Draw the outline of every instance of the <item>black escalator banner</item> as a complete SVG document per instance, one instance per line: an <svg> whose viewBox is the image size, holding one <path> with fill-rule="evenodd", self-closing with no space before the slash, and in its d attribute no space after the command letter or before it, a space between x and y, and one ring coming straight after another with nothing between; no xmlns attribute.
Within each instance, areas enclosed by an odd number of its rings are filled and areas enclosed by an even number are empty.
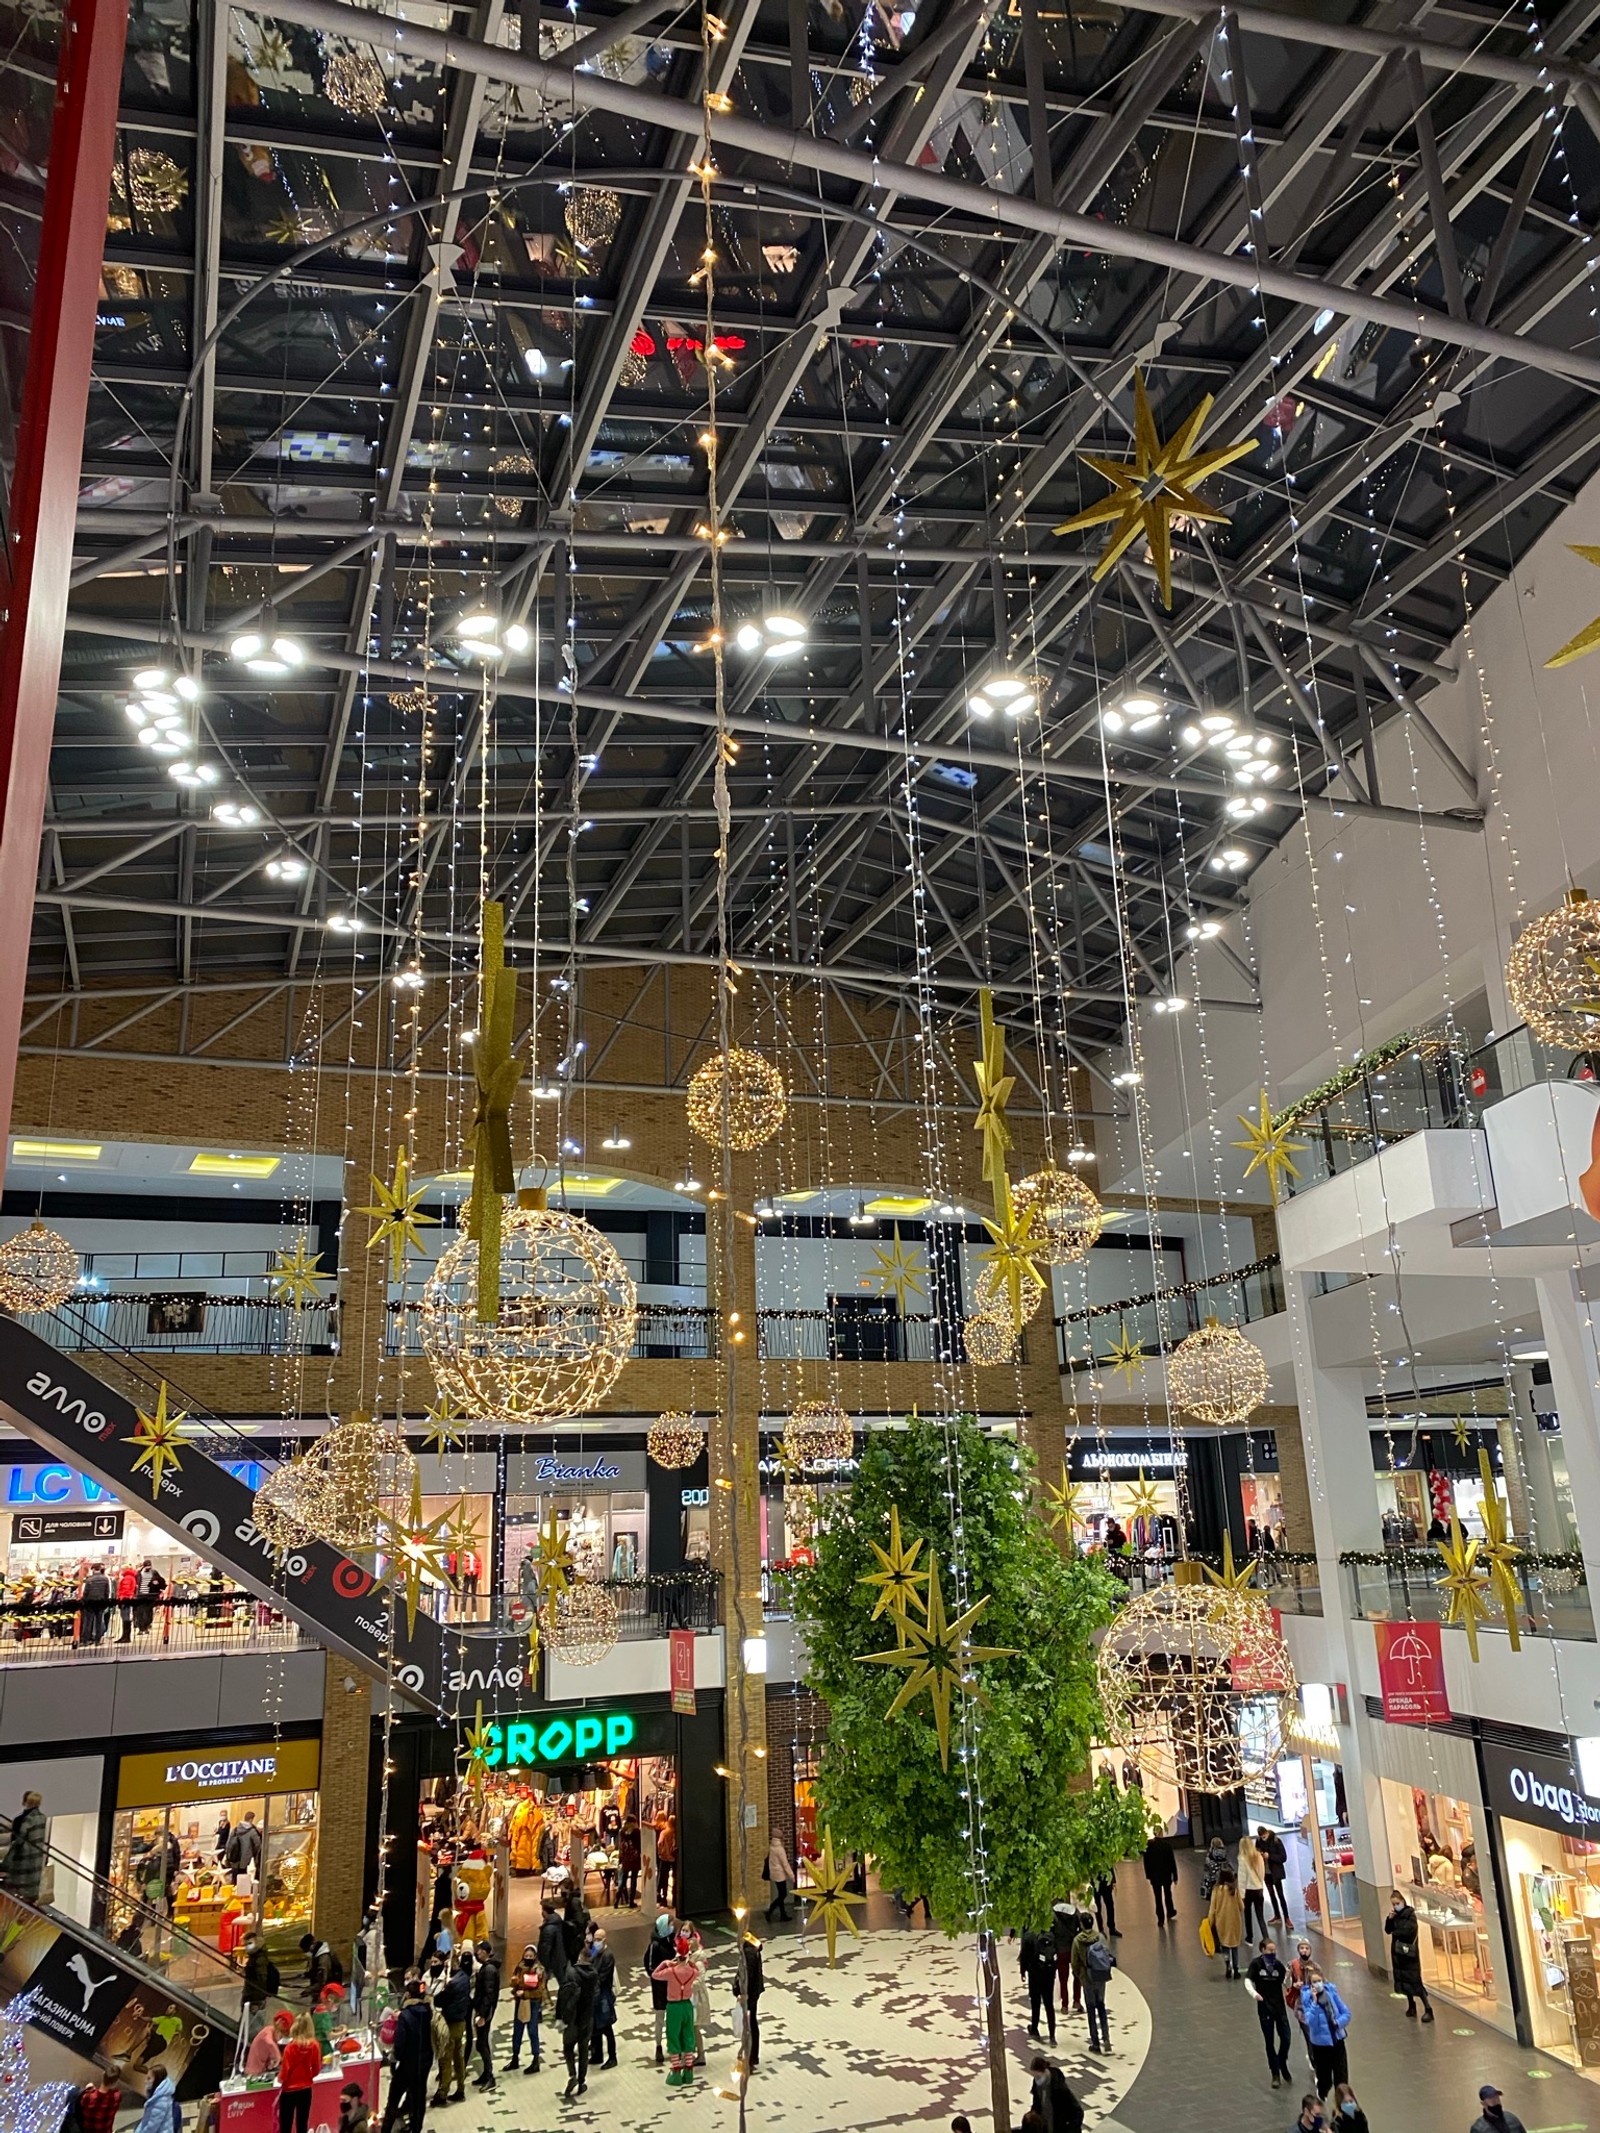
<svg viewBox="0 0 1600 2133"><path fill-rule="evenodd" d="M0 1401L30 1438L56 1451L189 1547L298 1620L317 1638L381 1677L390 1674L387 1598L366 1571L323 1542L313 1541L279 1559L252 1522L252 1490L193 1444L185 1444L154 1492L148 1463L133 1438L141 1423L136 1406L99 1378L10 1317L0 1313ZM449 1634L422 1610L410 1628L402 1605L395 1632L393 1677L404 1690L436 1711L473 1706L519 1708L527 1701L524 1642Z"/></svg>

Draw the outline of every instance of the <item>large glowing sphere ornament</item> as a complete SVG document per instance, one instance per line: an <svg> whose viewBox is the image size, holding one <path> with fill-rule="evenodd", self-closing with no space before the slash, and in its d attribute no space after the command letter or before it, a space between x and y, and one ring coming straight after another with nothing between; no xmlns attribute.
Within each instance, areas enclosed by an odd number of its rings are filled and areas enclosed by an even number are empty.
<svg viewBox="0 0 1600 2133"><path fill-rule="evenodd" d="M1235 1329L1212 1320L1177 1346L1169 1362L1168 1385L1170 1402L1196 1420L1221 1426L1242 1422L1265 1401L1269 1388L1268 1370L1260 1350Z"/></svg>
<svg viewBox="0 0 1600 2133"><path fill-rule="evenodd" d="M1560 906L1533 920L1518 937L1505 966L1506 989L1514 1010L1541 1041L1560 1050L1582 1051L1600 1047L1600 905L1574 887Z"/></svg>
<svg viewBox="0 0 1600 2133"><path fill-rule="evenodd" d="M0 1305L10 1312L48 1312L57 1309L73 1292L80 1277L80 1262L70 1243L36 1219L28 1228L18 1232L0 1246Z"/></svg>
<svg viewBox="0 0 1600 2133"><path fill-rule="evenodd" d="M576 1580L552 1601L545 1623L545 1645L550 1654L574 1666L598 1665L615 1649L620 1637L621 1608L617 1593L608 1586L594 1580Z"/></svg>
<svg viewBox="0 0 1600 2133"><path fill-rule="evenodd" d="M499 1267L501 1311L493 1324L477 1317L478 1244L462 1235L445 1250L424 1289L419 1313L422 1347L440 1390L466 1414L506 1423L536 1422L591 1412L610 1391L632 1350L637 1320L637 1294L620 1255L599 1231L578 1215L554 1210L508 1206L503 1217Z"/></svg>
<svg viewBox="0 0 1600 2133"><path fill-rule="evenodd" d="M779 1070L757 1052L735 1047L710 1059L691 1079L687 1093L687 1115L692 1131L712 1145L721 1147L725 1136L732 1149L747 1151L762 1145L777 1133L787 1112L787 1096Z"/></svg>
<svg viewBox="0 0 1600 2133"><path fill-rule="evenodd" d="M1096 1194L1074 1174L1048 1166L1024 1178L1013 1187L1012 1202L1019 1215L1031 1208L1035 1216L1030 1243L1030 1256L1041 1265L1067 1265L1083 1259L1101 1235L1104 1213Z"/></svg>
<svg viewBox="0 0 1600 2133"><path fill-rule="evenodd" d="M849 1459L854 1449L854 1431L849 1413L838 1403L822 1400L800 1402L788 1416L784 1433L784 1448L791 1461L800 1465L813 1465Z"/></svg>
<svg viewBox="0 0 1600 2133"><path fill-rule="evenodd" d="M1260 1595L1209 1584L1173 1584L1139 1596L1124 1606L1102 1636L1097 1667L1107 1741L1124 1747L1154 1776L1188 1790L1222 1796L1273 1770L1296 1712L1293 1662Z"/></svg>

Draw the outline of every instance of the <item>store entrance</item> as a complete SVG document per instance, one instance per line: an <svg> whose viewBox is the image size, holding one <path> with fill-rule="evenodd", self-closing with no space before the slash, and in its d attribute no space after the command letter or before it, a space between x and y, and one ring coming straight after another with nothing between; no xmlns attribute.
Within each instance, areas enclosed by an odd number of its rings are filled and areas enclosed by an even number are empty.
<svg viewBox="0 0 1600 2133"><path fill-rule="evenodd" d="M130 1909L112 1929L118 1943L147 1960L169 1961L170 1948L191 1939L231 1957L250 1928L260 1926L275 1960L299 1959L298 1940L312 1925L318 1795L309 1792L172 1803L124 1810L114 1817L110 1879L114 1886L171 1922L173 1943L151 1949L148 1940L167 1938Z"/></svg>

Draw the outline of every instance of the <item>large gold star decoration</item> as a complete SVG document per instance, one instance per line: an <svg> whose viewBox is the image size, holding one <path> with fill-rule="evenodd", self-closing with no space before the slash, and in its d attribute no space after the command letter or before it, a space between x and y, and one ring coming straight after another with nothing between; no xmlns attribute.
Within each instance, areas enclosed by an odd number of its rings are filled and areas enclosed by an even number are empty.
<svg viewBox="0 0 1600 2133"><path fill-rule="evenodd" d="M1159 1515L1159 1510L1156 1484L1148 1480L1142 1465L1137 1471L1137 1482L1128 1485L1126 1510L1131 1519L1143 1518L1153 1522Z"/></svg>
<svg viewBox="0 0 1600 2133"><path fill-rule="evenodd" d="M904 1616L910 1606L925 1611L926 1601L922 1588L928 1584L929 1571L915 1567L924 1542L920 1537L906 1544L902 1538L898 1506L893 1504L890 1508L890 1531L887 1551L875 1541L868 1542L880 1566L879 1570L863 1574L858 1582L878 1589L871 1616L874 1621L887 1611L899 1618Z"/></svg>
<svg viewBox="0 0 1600 2133"><path fill-rule="evenodd" d="M1146 1360L1146 1352L1142 1343L1134 1342L1124 1325L1119 1325L1118 1337L1101 1361L1114 1372L1123 1376L1125 1385L1131 1386L1133 1377Z"/></svg>
<svg viewBox="0 0 1600 2133"><path fill-rule="evenodd" d="M1278 1202L1278 1182L1280 1174L1298 1180L1299 1174L1292 1155L1304 1151L1307 1144L1289 1139L1290 1129L1286 1122L1275 1122L1271 1114L1267 1092L1262 1089L1259 1121L1243 1114L1236 1115L1247 1137L1231 1144L1235 1148L1250 1152L1250 1159L1243 1172L1246 1179L1259 1168L1265 1171L1273 1205Z"/></svg>
<svg viewBox="0 0 1600 2133"><path fill-rule="evenodd" d="M1212 1570L1209 1565L1201 1565L1204 1579L1230 1593L1242 1592L1252 1588L1257 1566L1253 1558L1241 1568L1235 1568L1230 1532L1225 1531L1223 1536L1222 1565L1220 1571Z"/></svg>
<svg viewBox="0 0 1600 2133"><path fill-rule="evenodd" d="M1046 1523L1052 1529L1064 1531L1070 1541L1083 1521L1083 1504L1086 1492L1083 1485L1070 1480L1067 1468L1063 1461L1059 1485L1044 1484L1042 1493L1047 1506Z"/></svg>
<svg viewBox="0 0 1600 2133"><path fill-rule="evenodd" d="M1450 1596L1446 1624L1462 1626L1466 1634L1470 1657L1475 1664L1479 1657L1477 1635L1480 1624L1487 1620L1489 1610L1486 1596L1490 1583L1489 1577L1479 1566L1479 1542L1464 1540L1457 1515L1452 1511L1449 1540L1436 1541L1435 1546L1445 1566L1445 1573L1439 1580L1440 1589Z"/></svg>
<svg viewBox="0 0 1600 2133"><path fill-rule="evenodd" d="M900 1315L906 1315L908 1295L924 1296L925 1292L921 1277L927 1271L925 1262L913 1249L910 1253L904 1249L898 1224L894 1225L892 1250L874 1245L874 1264L863 1279L885 1295L894 1294Z"/></svg>
<svg viewBox="0 0 1600 2133"><path fill-rule="evenodd" d="M419 1473L413 1475L409 1512L402 1518L379 1512L377 1522L378 1547L386 1562L378 1582L405 1599L409 1629L413 1631L425 1581L449 1584L448 1562L450 1547L444 1533L452 1513L448 1508L429 1521L424 1516Z"/></svg>
<svg viewBox="0 0 1600 2133"><path fill-rule="evenodd" d="M511 1102L528 1060L528 1048L514 1046L519 974L506 965L504 951L505 913L503 903L486 899L482 909L479 1026L472 1056L478 1098L472 1119L473 1175L467 1232L478 1242L477 1317L481 1324L498 1323L500 1311L500 1260L502 1199L517 1189L509 1122Z"/></svg>
<svg viewBox="0 0 1600 2133"><path fill-rule="evenodd" d="M984 1219L984 1226L993 1241L991 1247L980 1255L997 1275L997 1286L1003 1286L1009 1302L1014 1326L1019 1330L1024 1322L1023 1293L1028 1282L1042 1285L1044 1279L1032 1254L1035 1231L1036 1209L1030 1205L1019 1215L1014 1206L1009 1179L1002 1167L995 1184L996 1220Z"/></svg>
<svg viewBox="0 0 1600 2133"><path fill-rule="evenodd" d="M1554 669L1575 662L1600 646L1600 617L1598 615L1545 662L1546 669ZM1600 546L1568 543L1570 551L1600 569Z"/></svg>
<svg viewBox="0 0 1600 2133"><path fill-rule="evenodd" d="M307 1302L321 1301L321 1291L318 1282L332 1277L318 1274L322 1253L308 1254L308 1239L302 1234L290 1249L279 1249L269 1270L269 1286L274 1300L288 1303L298 1312Z"/></svg>
<svg viewBox="0 0 1600 2133"><path fill-rule="evenodd" d="M173 1414L168 1411L168 1384L161 1380L154 1414L147 1414L141 1409L136 1410L139 1426L130 1436L130 1442L141 1448L133 1463L134 1470L146 1469L149 1473L153 1499L159 1497L163 1475L169 1466L175 1471L181 1471L181 1459L178 1448L180 1426L186 1418L184 1413Z"/></svg>
<svg viewBox="0 0 1600 2133"><path fill-rule="evenodd" d="M1457 1448L1464 1452L1470 1448L1470 1431L1465 1417L1458 1415L1452 1425L1452 1434Z"/></svg>
<svg viewBox="0 0 1600 2133"><path fill-rule="evenodd" d="M884 1715L893 1719L925 1691L929 1694L942 1767L948 1771L951 1704L957 1691L983 1701L983 1693L969 1673L974 1663L1014 1655L1012 1648L974 1646L968 1635L986 1613L991 1600L985 1595L954 1619L947 1619L936 1558L931 1558L925 1621L919 1622L906 1615L898 1618L904 1641L892 1651L861 1656L860 1663L906 1668L906 1678Z"/></svg>
<svg viewBox="0 0 1600 2133"><path fill-rule="evenodd" d="M463 1749L466 1759L465 1777L469 1785L478 1786L491 1766L491 1760L500 1748L502 1739L501 1727L492 1721L485 1723L481 1699L476 1703L474 1722L465 1735Z"/></svg>
<svg viewBox="0 0 1600 2133"><path fill-rule="evenodd" d="M982 1176L996 1185L1005 1171L1005 1158L1012 1145L1012 1136L1004 1114L1016 1078L1005 1072L1005 1034L995 1021L991 992L986 988L980 991L981 1055L974 1068L980 1101L974 1129L983 1135Z"/></svg>
<svg viewBox="0 0 1600 2133"><path fill-rule="evenodd" d="M1172 607L1172 525L1175 518L1208 523L1226 523L1226 512L1202 502L1194 492L1202 481L1255 450L1255 439L1202 452L1195 449L1213 402L1208 394L1169 441L1158 438L1141 374L1135 373L1134 458L1125 462L1082 453L1083 462L1110 483L1113 493L1054 528L1057 535L1110 523L1111 536L1092 574L1096 581L1104 577L1142 534L1146 536L1164 606Z"/></svg>
<svg viewBox="0 0 1600 2133"><path fill-rule="evenodd" d="M434 1453L443 1454L464 1446L467 1434L466 1424L456 1403L446 1394L441 1394L424 1415L423 1444Z"/></svg>
<svg viewBox="0 0 1600 2133"><path fill-rule="evenodd" d="M421 1251L420 1226L437 1226L437 1219L420 1213L420 1204L426 1189L425 1185L412 1186L409 1179L407 1149L402 1145L398 1151L393 1180L387 1184L374 1174L370 1179L377 1201L356 1211L376 1218L376 1226L367 1244L369 1249L388 1243L391 1282L402 1280L407 1250Z"/></svg>
<svg viewBox="0 0 1600 2133"><path fill-rule="evenodd" d="M533 1553L534 1579L541 1598L553 1612L556 1600L570 1588L576 1576L576 1565L568 1539L560 1532L556 1510L552 1507Z"/></svg>
<svg viewBox="0 0 1600 2133"><path fill-rule="evenodd" d="M829 1828L825 1833L821 1857L809 1859L807 1863L813 1886L804 1896L810 1907L809 1924L822 1926L826 1934L829 1968L836 1967L836 1936L840 1925L845 1926L854 1938L860 1939L859 1931L852 1914L852 1907L864 1903L865 1897L849 1890L850 1864L835 1861L831 1832Z"/></svg>
<svg viewBox="0 0 1600 2133"><path fill-rule="evenodd" d="M451 1551L458 1554L469 1551L481 1554L479 1525L476 1516L469 1508L465 1495L460 1495L443 1531L443 1537Z"/></svg>
<svg viewBox="0 0 1600 2133"><path fill-rule="evenodd" d="M1486 1536L1481 1545L1481 1559L1488 1564L1492 1592L1501 1609L1512 1651L1519 1652L1521 1647L1520 1627L1521 1591L1513 1566L1523 1551L1510 1541L1505 1507L1495 1486L1488 1451L1479 1446L1479 1465L1483 1488L1482 1515Z"/></svg>

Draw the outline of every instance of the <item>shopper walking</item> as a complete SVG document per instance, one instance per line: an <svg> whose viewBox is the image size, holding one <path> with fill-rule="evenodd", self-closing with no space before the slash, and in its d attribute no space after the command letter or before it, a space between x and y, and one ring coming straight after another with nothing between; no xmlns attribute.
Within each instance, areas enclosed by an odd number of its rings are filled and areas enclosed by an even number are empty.
<svg viewBox="0 0 1600 2133"><path fill-rule="evenodd" d="M492 2054L492 2027L501 1992L501 1973L490 1942L482 1940L477 1943L477 1964L472 1983L472 2004L475 2038L482 2073L473 2085L479 2090L492 2091L496 2085Z"/></svg>
<svg viewBox="0 0 1600 2133"><path fill-rule="evenodd" d="M1084 2122L1083 2106L1067 2082L1059 2066L1037 2054L1031 2062L1032 2106L1046 2133L1080 2133Z"/></svg>
<svg viewBox="0 0 1600 2133"><path fill-rule="evenodd" d="M1055 2006L1056 1964L1053 1937L1048 1933L1040 1933L1030 1928L1021 1935L1019 1954L1019 1970L1029 1998L1028 2035L1036 2040L1040 2037L1041 2016L1047 2021L1049 2040L1054 2045L1057 2036Z"/></svg>
<svg viewBox="0 0 1600 2133"><path fill-rule="evenodd" d="M1246 1971L1247 1987L1254 1999L1274 2090L1290 2083L1289 2055L1291 2035L1290 2017L1286 2001L1288 1973L1270 1937L1263 1937Z"/></svg>
<svg viewBox="0 0 1600 2133"><path fill-rule="evenodd" d="M590 2061L593 2067L615 2067L617 2063L616 2034L616 1963L603 1929L596 1926L591 1939L588 1958L595 1977L594 2009Z"/></svg>
<svg viewBox="0 0 1600 2133"><path fill-rule="evenodd" d="M1243 1915L1236 1878L1232 1868L1224 1864L1213 1885L1207 1914L1216 1947L1225 1956L1224 1977L1236 1978L1240 1975L1238 1953L1243 1935Z"/></svg>
<svg viewBox="0 0 1600 2133"><path fill-rule="evenodd" d="M1347 2082L1337 2086L1334 2097L1337 2113L1336 2125L1339 2133L1369 2133L1368 2120L1356 2097L1352 2086Z"/></svg>
<svg viewBox="0 0 1600 2133"><path fill-rule="evenodd" d="M1109 1873L1096 1878L1092 1884L1095 1922L1110 1939L1122 1937L1116 1925L1115 1898L1115 1868Z"/></svg>
<svg viewBox="0 0 1600 2133"><path fill-rule="evenodd" d="M549 1981L558 1989L568 1967L567 1943L562 1921L552 1901L547 1900L542 1903L540 1930L537 1945L537 1955L540 1967Z"/></svg>
<svg viewBox="0 0 1600 2133"><path fill-rule="evenodd" d="M128 1564L120 1571L117 1582L116 1595L121 1624L119 1643L129 1643L132 1637L133 1606L138 1592L138 1571L134 1565Z"/></svg>
<svg viewBox="0 0 1600 2133"><path fill-rule="evenodd" d="M277 2133L308 2133L313 2086L323 2064L323 2057L310 2014L303 2012L296 2017L287 2043L283 2046L278 2069L279 2092L277 2111Z"/></svg>
<svg viewBox="0 0 1600 2133"><path fill-rule="evenodd" d="M246 2013L248 2030L253 2034L265 2019L268 2002L279 1993L281 1982L279 1970L269 1954L263 1934L257 1931L248 1935L245 1942L246 1956L242 1977L242 2003Z"/></svg>
<svg viewBox="0 0 1600 2133"><path fill-rule="evenodd" d="M1470 2133L1527 2133L1519 2117L1504 2109L1502 2093L1491 2084L1484 2084L1479 2091L1479 2099L1483 2108Z"/></svg>
<svg viewBox="0 0 1600 2133"><path fill-rule="evenodd" d="M775 1918L787 1922L792 1915L787 1907L789 1890L796 1878L780 1835L774 1830L771 1836L766 1867L766 1876L775 1892L765 1914L769 1923Z"/></svg>
<svg viewBox="0 0 1600 2133"><path fill-rule="evenodd" d="M1208 1904L1213 1890L1221 1873L1232 1869L1225 1845L1220 1837L1212 1837L1202 1863L1201 1896Z"/></svg>
<svg viewBox="0 0 1600 2133"><path fill-rule="evenodd" d="M1109 2034L1106 2010L1106 1992L1115 1963L1115 1956L1101 1927L1090 1922L1079 1936L1073 1951L1074 1974L1081 1979L1083 2001L1088 2020L1090 2050L1109 2051Z"/></svg>
<svg viewBox="0 0 1600 2133"><path fill-rule="evenodd" d="M464 2100L466 2072L468 2027L472 2012L471 1955L464 1951L435 1994L434 2004L446 2028L445 2048L439 2055L437 2084L433 2100L435 2106Z"/></svg>
<svg viewBox="0 0 1600 2133"><path fill-rule="evenodd" d="M77 2096L77 2115L84 2133L112 2133L122 2102L121 2078L117 2067L113 2062L103 2069L96 2083L82 2088Z"/></svg>
<svg viewBox="0 0 1600 2133"><path fill-rule="evenodd" d="M1384 1930L1390 1941L1394 1992L1406 1996L1406 2017L1416 2019L1418 1998L1422 2005L1422 2022L1431 2023L1435 2018L1421 1968L1417 1913L1398 1889L1391 1893L1391 1909L1384 1922Z"/></svg>
<svg viewBox="0 0 1600 2133"><path fill-rule="evenodd" d="M747 1929L741 1942L735 1981L735 1994L743 2012L748 2048L747 2071L752 2072L759 2066L760 2048L759 2004L764 1990L764 1970L762 1945L753 1931Z"/></svg>
<svg viewBox="0 0 1600 2133"><path fill-rule="evenodd" d="M224 1864L235 1886L242 1877L256 1875L261 1855L261 1833L257 1824L254 1810L247 1810L240 1824L232 1829L228 1839Z"/></svg>
<svg viewBox="0 0 1600 2133"><path fill-rule="evenodd" d="M1236 1872L1243 1910L1243 1930L1245 1943L1252 1943L1266 1934L1265 1899L1265 1863L1255 1842L1247 1831L1240 1839L1236 1856Z"/></svg>
<svg viewBox="0 0 1600 2133"><path fill-rule="evenodd" d="M1326 2122L1321 2100L1314 2092L1303 2096L1300 2111L1291 2133L1320 2133Z"/></svg>
<svg viewBox="0 0 1600 2133"><path fill-rule="evenodd" d="M617 1852L618 1860L617 1907L637 1907L639 1875L642 1862L642 1853L640 1831L637 1820L630 1818L625 1824L618 1840Z"/></svg>
<svg viewBox="0 0 1600 2133"><path fill-rule="evenodd" d="M535 1944L526 1944L520 1962L513 1971L513 2024L511 2053L507 2070L515 2070L519 2067L524 2036L528 2037L530 2054L529 2073L539 2072L541 2063L540 2038L545 1973L538 1961Z"/></svg>
<svg viewBox="0 0 1600 2133"><path fill-rule="evenodd" d="M9 1842L0 1866L0 1886L28 1903L38 1903L47 1852L47 1825L40 1792L30 1790L24 1793L21 1808L10 1824Z"/></svg>
<svg viewBox="0 0 1600 2133"><path fill-rule="evenodd" d="M561 2028L563 2053L568 2075L564 2096L568 2098L585 2093L595 2012L596 1978L593 1967L584 1952L563 1977L557 1999L556 2016Z"/></svg>
<svg viewBox="0 0 1600 2133"><path fill-rule="evenodd" d="M669 1913L661 1911L657 1916L643 1959L643 1967L650 1980L654 2021L655 2065L662 2065L665 2059L664 2038L668 2002L665 1967L673 1958L675 1951L675 1937Z"/></svg>
<svg viewBox="0 0 1600 2133"><path fill-rule="evenodd" d="M174 2081L169 2071L159 2062L148 2069L146 2097L135 2133L174 2133L177 2115L177 2101Z"/></svg>
<svg viewBox="0 0 1600 2133"><path fill-rule="evenodd" d="M1058 1901L1053 1905L1050 1935L1056 1963L1061 2015L1066 2018L1073 1997L1072 1950L1079 1928L1075 1907L1065 1901Z"/></svg>
<svg viewBox="0 0 1600 2133"><path fill-rule="evenodd" d="M1264 1864L1268 1907L1272 1920L1292 1926L1292 1920L1284 1892L1287 1869L1287 1853L1280 1835L1261 1824L1256 1831L1255 1842Z"/></svg>
<svg viewBox="0 0 1600 2133"><path fill-rule="evenodd" d="M1312 1965L1300 1995L1300 2012L1315 2069L1318 2097L1325 2100L1333 2087L1348 2080L1347 2038L1351 2015L1336 1988Z"/></svg>
<svg viewBox="0 0 1600 2133"><path fill-rule="evenodd" d="M1178 1879L1178 1866L1170 1838L1164 1833L1158 1833L1149 1840L1143 1852L1143 1873L1152 1890L1157 1926L1176 1918L1173 1891Z"/></svg>
<svg viewBox="0 0 1600 2133"><path fill-rule="evenodd" d="M405 1984L390 2054L390 2087L380 2133L393 2133L397 2117L405 2116L410 2133L422 2133L428 2097L428 2082L433 2060L432 2013L419 1978L409 1978Z"/></svg>

